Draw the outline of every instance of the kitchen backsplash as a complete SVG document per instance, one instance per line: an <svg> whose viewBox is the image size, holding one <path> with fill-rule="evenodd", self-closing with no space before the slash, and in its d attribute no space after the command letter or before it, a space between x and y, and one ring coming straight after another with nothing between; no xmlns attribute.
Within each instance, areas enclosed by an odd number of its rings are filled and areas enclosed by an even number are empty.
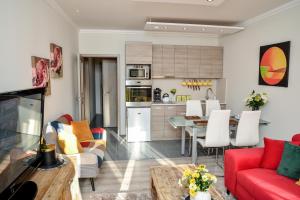
<svg viewBox="0 0 300 200"><path fill-rule="evenodd" d="M211 87L216 95L216 85L217 81L213 79L211 80L212 82L212 86L202 86L201 89L194 90L191 88L186 87L188 86L182 86L183 79L153 79L152 82L152 89L159 88L162 90L162 96L164 93L168 93L170 96L170 90L174 88L177 90L176 95L191 95L192 99L205 99L206 93L207 88ZM185 79L188 80L190 79Z"/></svg>

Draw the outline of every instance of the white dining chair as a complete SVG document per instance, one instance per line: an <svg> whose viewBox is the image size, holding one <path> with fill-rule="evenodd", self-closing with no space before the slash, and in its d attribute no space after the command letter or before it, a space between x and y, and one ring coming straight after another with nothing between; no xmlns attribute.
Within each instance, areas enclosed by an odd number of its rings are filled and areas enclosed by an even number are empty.
<svg viewBox="0 0 300 200"><path fill-rule="evenodd" d="M201 101L199 100L188 100L186 103L186 116L194 116L203 117L203 113ZM192 147L191 143L193 132L193 131L192 127L186 127L185 130L188 134L190 138L189 139L189 154L191 154L191 147ZM203 128L198 128L196 129L197 133L197 137L205 137L205 132Z"/></svg>
<svg viewBox="0 0 300 200"><path fill-rule="evenodd" d="M210 114L206 130L206 134L205 139L198 138L197 141L203 148L216 148L216 162L218 165L218 148L223 147L229 146L230 143L229 130L230 110L212 110ZM224 152L223 155L224 157Z"/></svg>
<svg viewBox="0 0 300 200"><path fill-rule="evenodd" d="M262 111L243 111L240 117L235 138L230 140L231 145L237 147L241 147L254 146L258 144L259 142L259 123L261 112Z"/></svg>
<svg viewBox="0 0 300 200"><path fill-rule="evenodd" d="M209 116L212 110L221 110L221 108L219 100L206 100L206 104L205 115L206 117L210 117Z"/></svg>

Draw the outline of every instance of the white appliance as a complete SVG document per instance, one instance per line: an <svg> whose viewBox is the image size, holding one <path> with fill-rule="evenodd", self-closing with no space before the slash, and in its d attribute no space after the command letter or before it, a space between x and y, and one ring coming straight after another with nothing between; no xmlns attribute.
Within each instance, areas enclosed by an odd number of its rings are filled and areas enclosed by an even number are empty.
<svg viewBox="0 0 300 200"><path fill-rule="evenodd" d="M127 65L126 68L126 80L149 80L150 78L150 65Z"/></svg>
<svg viewBox="0 0 300 200"><path fill-rule="evenodd" d="M150 141L150 132L151 108L147 107L140 107L138 108L127 108L127 141L129 142L133 142Z"/></svg>

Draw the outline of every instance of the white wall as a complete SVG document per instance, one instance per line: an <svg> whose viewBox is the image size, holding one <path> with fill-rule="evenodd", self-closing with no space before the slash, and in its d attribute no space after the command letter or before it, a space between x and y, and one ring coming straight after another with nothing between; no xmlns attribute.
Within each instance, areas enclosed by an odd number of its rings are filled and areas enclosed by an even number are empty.
<svg viewBox="0 0 300 200"><path fill-rule="evenodd" d="M265 136L275 138L286 139L290 139L294 133L300 132L299 120L300 106L300 62L299 58L300 48L300 28L299 24L300 14L300 6L298 6L264 19L246 27L246 30L236 34L222 38L220 43L224 45L224 75L227 79L227 102L229 107L235 112L240 112L245 109L244 104L244 99L252 89L259 91L264 91L268 93L270 101L266 106L262 108L262 118L272 122L266 127L261 127L261 137ZM289 88L262 86L258 86L259 60L259 52L260 46L287 41L291 41L289 81Z"/></svg>
<svg viewBox="0 0 300 200"><path fill-rule="evenodd" d="M1 27L0 36L1 40L0 51L1 68L0 75L0 92L24 89L32 88L31 60L31 56L36 56L49 58L50 54L50 43L53 42L63 47L63 78L51 80L51 96L46 97L45 108L45 121L53 120L61 114L66 113L75 114L74 98L76 85L73 80L77 60L78 44L78 30L73 26L56 10L50 6L47 2L51 2L50 0L46 1L42 0L28 0L24 1L16 0L0 0L0 21Z"/></svg>
<svg viewBox="0 0 300 200"><path fill-rule="evenodd" d="M94 54L115 55L119 56L118 81L119 81L118 86L120 86L119 97L119 121L120 133L125 135L125 41L147 41L152 42L156 44L167 44L190 45L201 45L218 46L218 39L216 36L195 34L184 35L183 33L155 33L139 31L120 31L98 30L81 30L79 34L79 50L80 54Z"/></svg>

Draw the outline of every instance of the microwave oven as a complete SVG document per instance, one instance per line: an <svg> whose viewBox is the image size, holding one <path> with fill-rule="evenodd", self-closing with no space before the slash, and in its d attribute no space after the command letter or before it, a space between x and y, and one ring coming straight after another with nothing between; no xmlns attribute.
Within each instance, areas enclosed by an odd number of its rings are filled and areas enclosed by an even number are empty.
<svg viewBox="0 0 300 200"><path fill-rule="evenodd" d="M126 79L129 80L146 80L151 78L150 75L150 65L127 65L126 68Z"/></svg>

